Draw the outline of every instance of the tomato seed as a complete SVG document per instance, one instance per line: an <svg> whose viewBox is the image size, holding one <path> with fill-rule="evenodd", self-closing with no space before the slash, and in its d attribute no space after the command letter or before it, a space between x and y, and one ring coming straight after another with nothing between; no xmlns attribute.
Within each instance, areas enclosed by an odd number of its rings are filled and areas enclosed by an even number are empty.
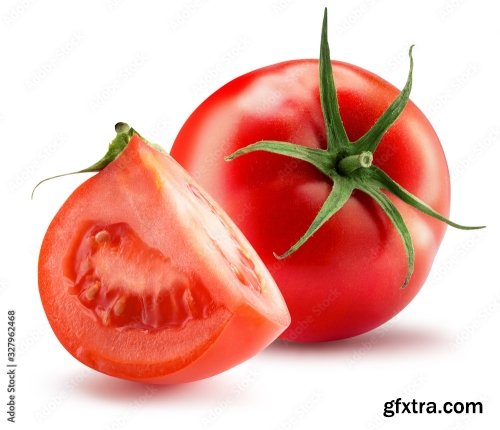
<svg viewBox="0 0 500 430"><path fill-rule="evenodd" d="M116 302L113 307L113 311L114 315L119 316L121 316L123 313L125 309L126 298L124 297L120 297Z"/></svg>
<svg viewBox="0 0 500 430"><path fill-rule="evenodd" d="M90 287L86 289L85 294L85 298L90 301L94 299L96 296L99 290L101 285L100 281L94 281L94 282Z"/></svg>
<svg viewBox="0 0 500 430"><path fill-rule="evenodd" d="M104 326L108 326L110 321L110 313L109 309L102 313L101 320Z"/></svg>
<svg viewBox="0 0 500 430"><path fill-rule="evenodd" d="M101 244L106 242L109 240L110 236L109 232L105 230L102 230L97 233L96 233L94 237L96 242L99 244Z"/></svg>

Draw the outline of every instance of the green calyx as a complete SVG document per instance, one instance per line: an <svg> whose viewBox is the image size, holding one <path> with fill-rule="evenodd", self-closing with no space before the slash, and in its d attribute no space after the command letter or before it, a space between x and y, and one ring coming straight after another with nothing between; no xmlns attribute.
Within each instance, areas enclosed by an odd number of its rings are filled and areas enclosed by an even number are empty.
<svg viewBox="0 0 500 430"><path fill-rule="evenodd" d="M374 199L385 212L401 236L407 257L407 271L402 287L407 285L412 275L414 267L414 250L410 233L400 213L392 202L382 190L390 192L408 204L428 215L456 228L466 230L479 229L485 226L470 227L456 224L440 214L398 184L379 168L372 164L374 152L386 132L399 116L408 102L412 84L413 59L412 55L413 45L409 49L410 67L406 83L402 91L371 128L360 138L353 142L349 141L340 114L333 74L327 37L327 11L325 7L322 29L319 68L321 105L325 122L327 149L316 149L281 141L261 141L240 149L225 158L228 161L255 151L265 151L302 160L312 165L332 180L333 184L331 192L304 235L282 255L275 254L276 258L283 259L295 252L327 221L342 208L355 190L360 190Z"/></svg>
<svg viewBox="0 0 500 430"><path fill-rule="evenodd" d="M33 198L34 193L38 186L47 181L53 179L65 176L82 173L95 172L101 171L103 169L110 163L117 158L128 144L131 138L134 133L139 134L126 123L120 122L115 125L116 136L108 146L108 150L104 156L99 161L84 169L77 171L57 175L44 179L37 184L32 191L31 198Z"/></svg>

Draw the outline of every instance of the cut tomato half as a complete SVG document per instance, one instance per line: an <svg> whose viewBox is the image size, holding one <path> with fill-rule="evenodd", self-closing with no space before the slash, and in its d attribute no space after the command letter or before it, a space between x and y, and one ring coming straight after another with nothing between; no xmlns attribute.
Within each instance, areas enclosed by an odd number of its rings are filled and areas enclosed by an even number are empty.
<svg viewBox="0 0 500 430"><path fill-rule="evenodd" d="M64 347L81 362L103 373L127 379L157 383L179 383L205 378L225 370L256 354L283 332L290 322L289 313L274 280L246 239L227 215L172 158L147 143L133 132L123 151L99 173L85 182L69 197L50 224L42 245L39 261L39 289L44 308L53 330Z"/></svg>

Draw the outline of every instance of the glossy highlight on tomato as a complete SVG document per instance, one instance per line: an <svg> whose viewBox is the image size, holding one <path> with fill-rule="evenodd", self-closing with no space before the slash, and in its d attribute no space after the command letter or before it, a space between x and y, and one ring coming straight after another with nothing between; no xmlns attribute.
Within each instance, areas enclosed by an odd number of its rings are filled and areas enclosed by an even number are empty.
<svg viewBox="0 0 500 430"><path fill-rule="evenodd" d="M289 324L290 318L282 297L268 271L237 227L212 199L171 157L154 148L133 131L122 152L96 175L85 182L68 198L51 223L43 241L39 259L39 288L43 306L53 330L64 347L81 362L103 373L122 378L151 383L176 383L192 381L219 373L249 358L272 342Z"/></svg>

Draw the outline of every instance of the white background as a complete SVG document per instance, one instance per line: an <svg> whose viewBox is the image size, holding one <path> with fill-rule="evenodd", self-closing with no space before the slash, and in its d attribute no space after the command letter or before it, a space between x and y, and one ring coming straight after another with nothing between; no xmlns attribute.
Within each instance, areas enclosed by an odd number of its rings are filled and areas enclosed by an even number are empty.
<svg viewBox="0 0 500 430"><path fill-rule="evenodd" d="M3 0L0 6L0 172L1 210L0 284L1 368L6 364L7 309L17 310L17 427L25 429L91 428L96 429L168 428L361 429L498 429L500 424L499 281L497 165L500 131L499 84L500 68L498 8L496 1L448 0L426 1L368 0L318 2L293 0L247 1L190 0L173 2L117 0L75 2L24 0ZM353 63L373 71L401 88L407 75L407 48L415 42L415 68L412 98L432 121L447 154L452 180L452 219L462 223L488 225L487 231L465 232L449 229L428 281L416 299L394 320L371 333L341 342L312 345L288 345L276 343L246 363L211 379L181 386L153 387L117 380L90 370L71 357L60 345L48 325L38 296L36 271L39 246L48 223L71 191L86 178L82 175L45 183L30 201L31 188L44 177L85 167L101 157L114 133L114 122L127 121L151 140L169 148L186 117L207 96L229 80L249 70L286 59L317 57L323 6L329 6L331 57ZM483 401L484 415L397 415L391 419L382 416L384 402L397 398L422 401ZM7 377L0 375L0 427L6 426Z"/></svg>

